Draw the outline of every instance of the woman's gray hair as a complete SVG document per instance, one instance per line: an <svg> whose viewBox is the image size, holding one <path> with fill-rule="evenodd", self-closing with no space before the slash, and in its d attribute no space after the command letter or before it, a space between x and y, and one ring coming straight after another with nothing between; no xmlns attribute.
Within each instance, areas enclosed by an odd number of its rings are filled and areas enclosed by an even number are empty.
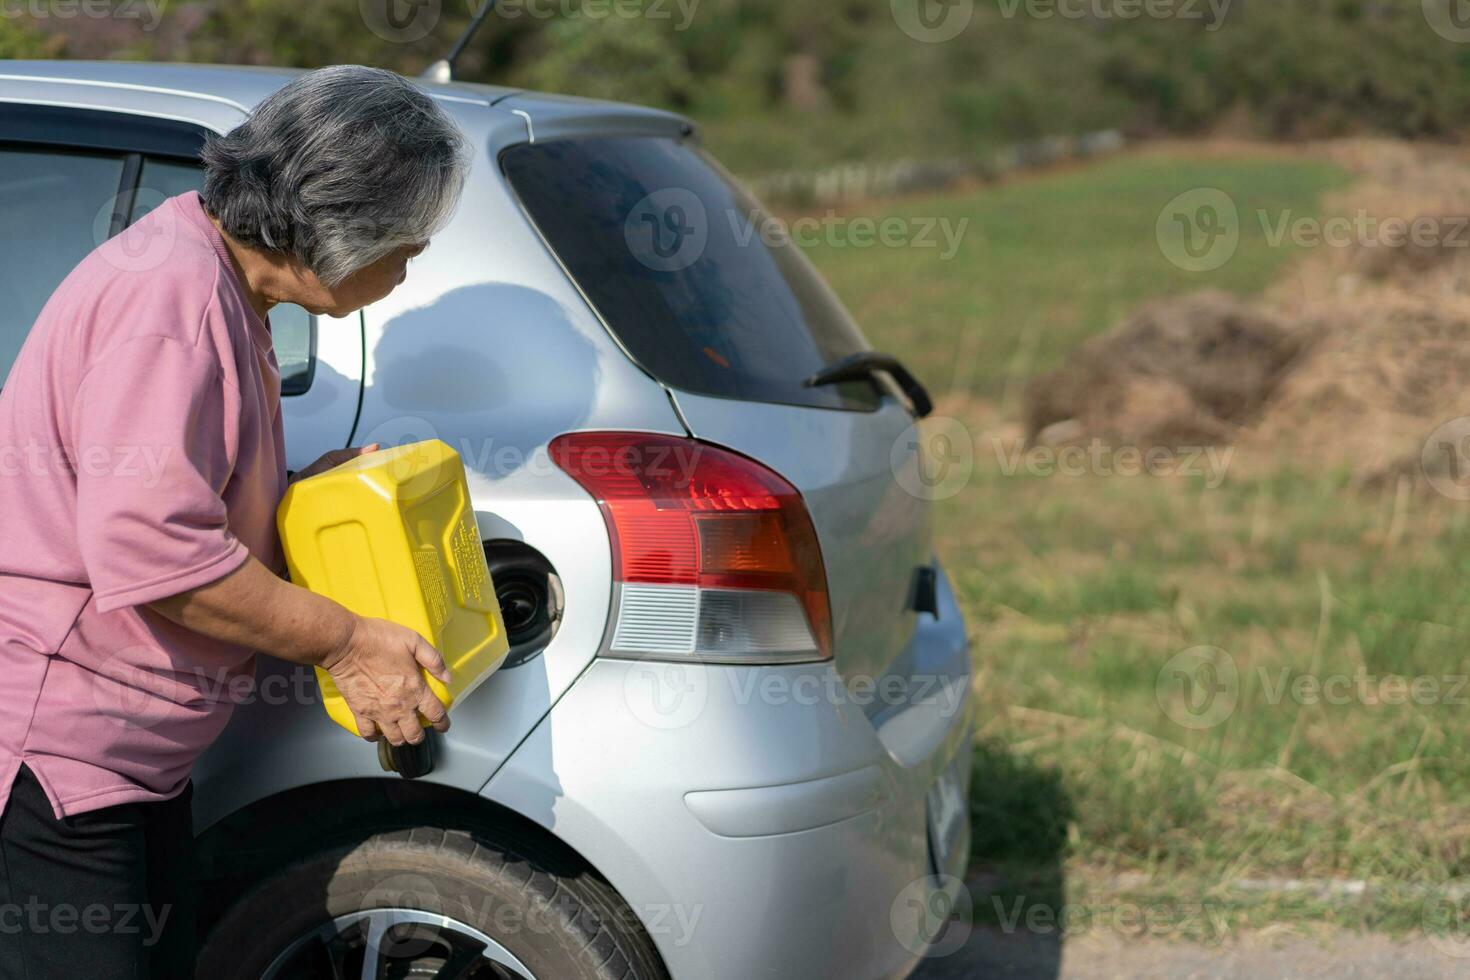
<svg viewBox="0 0 1470 980"><path fill-rule="evenodd" d="M396 73L362 66L335 66L299 76L259 104L247 120L226 135L209 138L202 152L205 168L204 206L230 236L243 243L296 256L325 284L331 287L403 246L424 243L447 222L457 204L468 167L467 143L454 123L427 95Z"/></svg>

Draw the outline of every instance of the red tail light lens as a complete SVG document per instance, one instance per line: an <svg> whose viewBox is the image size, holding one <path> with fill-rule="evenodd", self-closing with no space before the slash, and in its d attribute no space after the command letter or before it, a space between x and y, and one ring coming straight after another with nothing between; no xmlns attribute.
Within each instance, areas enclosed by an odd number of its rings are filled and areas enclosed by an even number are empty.
<svg viewBox="0 0 1470 980"><path fill-rule="evenodd" d="M698 441L657 434L622 432L582 432L560 436L549 445L552 459L600 502L613 544L615 579L625 586L622 614L632 619L655 616L654 609L675 610L667 616L689 615L692 631L689 656L741 658L768 653L794 658L799 651L777 648L806 645L806 659L831 657L831 625L826 578L815 530L799 492L777 474L749 458ZM651 653L673 652L676 632L652 624ZM793 597L805 620L804 639L798 640L781 595ZM634 590L631 595L649 597L646 606L628 606L629 586L659 587L670 591ZM628 643L637 643L631 626Z"/></svg>

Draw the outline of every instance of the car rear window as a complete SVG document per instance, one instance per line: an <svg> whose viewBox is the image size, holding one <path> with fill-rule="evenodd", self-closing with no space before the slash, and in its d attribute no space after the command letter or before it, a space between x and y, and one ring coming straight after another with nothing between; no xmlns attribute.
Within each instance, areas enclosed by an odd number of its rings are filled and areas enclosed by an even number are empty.
<svg viewBox="0 0 1470 980"><path fill-rule="evenodd" d="M823 367L868 347L841 304L793 243L708 155L687 142L653 136L561 140L515 146L501 155L504 172L534 223L585 295L634 359L666 385L694 393L742 400L868 411L879 405L879 390L865 381L808 389L802 382Z"/></svg>

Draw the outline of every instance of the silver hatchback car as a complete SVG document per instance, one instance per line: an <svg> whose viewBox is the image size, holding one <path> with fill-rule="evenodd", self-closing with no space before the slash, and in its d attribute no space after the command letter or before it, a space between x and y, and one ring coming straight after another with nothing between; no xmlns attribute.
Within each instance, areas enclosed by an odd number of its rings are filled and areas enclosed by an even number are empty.
<svg viewBox="0 0 1470 980"><path fill-rule="evenodd" d="M272 312L292 468L334 447L440 438L461 452L513 649L505 666L459 706L429 775L411 781L383 771L373 750L328 722L309 672L264 659L224 735L195 769L195 803L206 934L201 977L688 978L885 978L906 976L936 936L967 859L972 699L965 625L931 545L930 503L915 422L929 398L895 359L873 352L824 282L700 145L690 121L661 111L473 85L423 84L468 134L475 162L459 211L391 297L346 320L319 320L294 307ZM128 63L0 62L0 378L53 287L89 251L168 197L201 186L197 152L207 133L228 131L290 71ZM142 271L168 260L167 233L124 243Z"/></svg>

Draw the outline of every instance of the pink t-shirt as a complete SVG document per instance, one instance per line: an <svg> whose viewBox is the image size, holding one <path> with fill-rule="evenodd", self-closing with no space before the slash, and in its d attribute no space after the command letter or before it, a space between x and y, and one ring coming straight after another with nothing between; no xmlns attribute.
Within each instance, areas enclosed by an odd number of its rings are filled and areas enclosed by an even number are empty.
<svg viewBox="0 0 1470 980"><path fill-rule="evenodd" d="M283 567L273 514L287 484L277 366L268 325L251 309L220 235L206 216L196 193L172 198L85 258L50 297L0 391L0 780L0 810L22 762L34 772L60 817L129 801L165 799L182 791L195 760L218 735L254 669L253 652L184 629L147 608L147 603L217 581L253 555L275 571Z"/></svg>

